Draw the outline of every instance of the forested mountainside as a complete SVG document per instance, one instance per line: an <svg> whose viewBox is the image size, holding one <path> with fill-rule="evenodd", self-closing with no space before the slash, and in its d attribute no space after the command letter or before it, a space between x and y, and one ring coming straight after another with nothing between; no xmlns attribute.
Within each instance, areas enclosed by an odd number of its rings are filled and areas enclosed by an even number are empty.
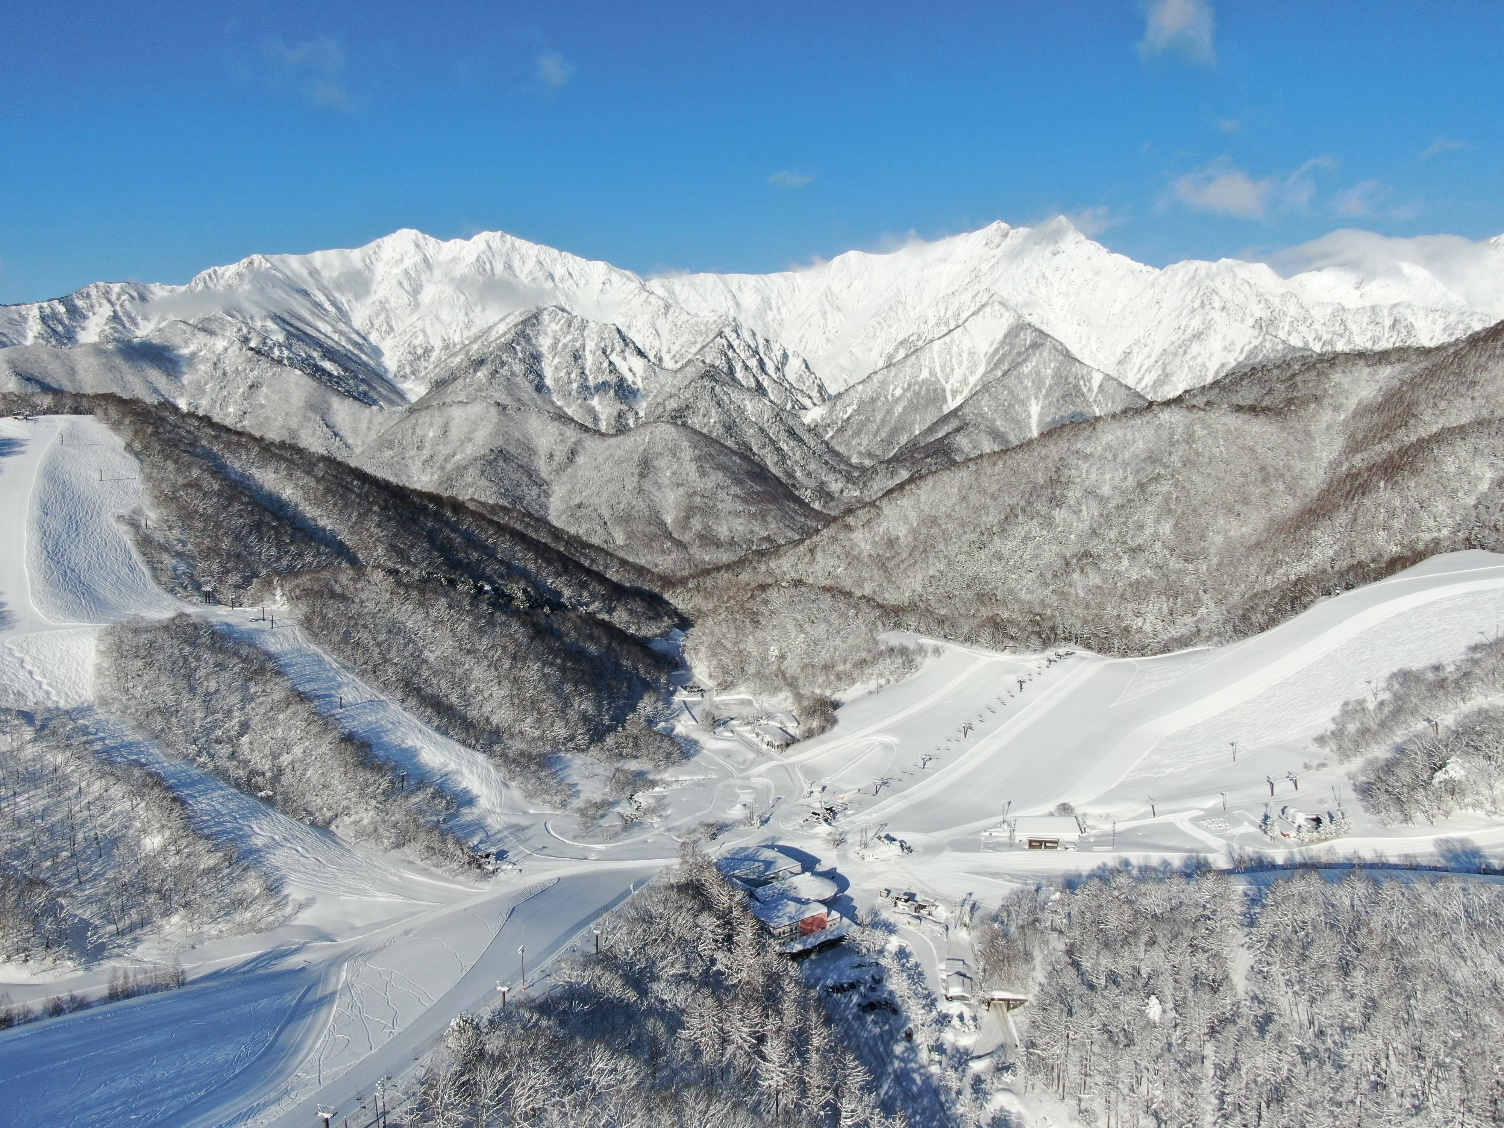
<svg viewBox="0 0 1504 1128"><path fill-rule="evenodd" d="M442 826L455 807L453 799L430 786L399 787L390 765L379 763L372 749L350 738L293 687L269 655L253 643L184 613L166 620L122 623L105 630L98 652L100 706L129 723L175 759L198 764L226 782L305 824L333 829L344 838L382 851L404 848L431 865L457 872L473 859L465 844Z"/></svg>
<svg viewBox="0 0 1504 1128"><path fill-rule="evenodd" d="M0 811L0 960L97 959L109 952L125 950L144 933L168 923L185 932L207 934L268 926L285 913L287 901L263 872L246 863L227 844L211 840L195 827L183 800L160 778L139 767L112 761L100 755L88 726L58 710L41 715L0 709L0 738L5 748Z"/></svg>
<svg viewBox="0 0 1504 1128"><path fill-rule="evenodd" d="M294 618L319 645L447 734L494 757L517 784L543 800L564 801L570 791L556 774L553 756L570 752L593 753L612 761L640 757L661 763L679 756L677 745L647 724L663 698L671 664L647 642L683 621L658 595L613 581L503 521L506 515L403 489L297 447L270 443L171 408L110 399L91 403L98 417L125 436L154 516L135 523L137 545L162 586L192 599L229 604L272 598L289 603ZM193 719L152 715L152 726L188 740ZM132 661L171 665L167 651L154 658L136 647ZM225 766L232 776L251 769Z"/></svg>
<svg viewBox="0 0 1504 1128"><path fill-rule="evenodd" d="M59 300L0 308L0 391L107 393L179 405L236 429L338 458L410 487L517 509L648 568L679 576L804 538L826 522L910 476L1014 445L1062 424L1141 406L1248 365L1315 352L1436 344L1480 327L1504 310L1488 278L1466 296L1414 263L1375 274L1335 265L1283 280L1265 265L1185 262L1160 271L1112 254L1060 219L1033 230L1002 225L881 255L852 252L810 269L763 276L696 276L651 280L495 232L446 243L406 230L355 250L253 258L202 273L186 286L95 284ZM1482 246L1504 278L1504 243Z"/></svg>
<svg viewBox="0 0 1504 1128"><path fill-rule="evenodd" d="M1281 621L1320 597L1383 577L1435 553L1467 548L1504 549L1504 328L1504 323L1436 348L1292 360L1237 373L1164 404L1058 428L1030 442L915 479L799 543L687 581L672 593L700 624L690 641L693 660L718 678L745 677L793 632L825 629L808 621L805 589L820 589L822 604L846 601L861 609L831 614L940 631L994 644L1074 643L1105 653L1149 653L1240 638Z"/></svg>

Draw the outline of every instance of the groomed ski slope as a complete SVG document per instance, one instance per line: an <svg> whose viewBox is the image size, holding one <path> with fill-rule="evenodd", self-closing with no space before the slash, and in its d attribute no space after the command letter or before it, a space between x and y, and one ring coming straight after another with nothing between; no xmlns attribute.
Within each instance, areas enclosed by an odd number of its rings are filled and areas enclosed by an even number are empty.
<svg viewBox="0 0 1504 1128"><path fill-rule="evenodd" d="M501 983L517 990L523 945L532 981L602 913L676 857L679 837L706 818L739 823L721 843L779 842L797 847L839 870L854 906L870 909L884 886L990 901L1011 885L1123 858L1147 860L1274 846L1255 829L1267 802L1329 807L1339 793L1355 821L1353 836L1303 851L1423 854L1460 835L1486 846L1504 843L1504 827L1476 818L1423 828L1378 827L1353 804L1343 774L1306 746L1341 704L1397 668L1452 658L1504 622L1504 557L1478 552L1441 556L1383 582L1323 602L1278 628L1235 645L1146 659L1108 659L1088 654L1005 655L944 642L917 675L843 706L834 731L781 757L757 749L737 731L708 732L686 707L679 726L698 751L664 776L661 817L611 841L582 834L572 816L529 810L474 751L446 742L320 652L282 615L275 631L244 612L179 604L151 585L114 518L141 505L132 462L109 432L87 418L0 422L0 691L21 707L88 705L94 634L122 616L189 610L256 637L307 696L402 767L467 796L469 825L478 839L503 845L522 868L480 887L437 877L397 857L376 857L283 817L85 711L104 750L161 770L202 821L281 877L303 906L291 920L266 934L222 939L178 952L191 975L188 988L35 1023L0 1034L0 1100L51 1124L311 1124L321 1104L353 1118L380 1078L403 1075L457 1014L494 1005ZM1047 812L1062 801L1090 814L1095 829L1080 851L1041 854L984 834L1009 815ZM17 999L101 986L104 968L48 981L14 968L0 970ZM928 925L901 920L898 933L938 980L947 959L964 954ZM844 844L807 818L816 795L847 808L837 821ZM877 857L859 845L883 829L907 841L912 852Z"/></svg>
<svg viewBox="0 0 1504 1128"><path fill-rule="evenodd" d="M243 612L181 603L157 589L131 547L118 518L143 511L136 465L111 432L87 417L0 420L0 704L16 708L77 708L103 755L155 770L186 800L197 825L279 879L297 912L268 933L199 942L169 937L137 955L181 959L191 978L187 988L25 1025L0 1035L0 1100L50 1124L225 1124L312 1121L303 1103L370 1092L377 1078L405 1067L462 1010L482 1006L495 997L497 980L517 980L519 942L529 950L530 979L594 918L649 877L675 853L648 846L587 866L539 853L555 841L483 757L438 735L318 651L285 616L275 631ZM91 706L95 639L105 625L137 615L160 618L180 610L207 617L262 644L309 698L409 774L448 788L463 800L464 829L479 842L505 841L526 859L525 868L483 887L438 876L400 857L379 857L284 816L191 765L173 759ZM0 988L22 1002L76 989L97 997L109 973L102 967L63 976L0 966Z"/></svg>
<svg viewBox="0 0 1504 1128"><path fill-rule="evenodd" d="M949 644L920 674L842 709L833 732L760 772L786 795L823 787L824 800L845 803L847 829L887 830L919 848L899 864L947 872L964 860L969 872L1081 865L1091 859L985 850L984 831L1011 816L1047 813L1063 801L1088 814L1100 829L1091 844L1121 851L1220 852L1231 846L1271 848L1256 827L1270 802L1326 811L1342 802L1355 816L1355 836L1322 849L1385 848L1425 851L1438 839L1468 833L1484 843L1504 838L1496 827L1464 818L1430 829L1378 827L1354 806L1345 773L1309 746L1345 700L1365 694L1394 669L1453 659L1504 623L1504 557L1487 552L1441 555L1382 582L1327 600L1273 630L1234 645L1145 659L1109 659L1087 654L1006 656ZM800 825L796 803L781 820L789 829Z"/></svg>

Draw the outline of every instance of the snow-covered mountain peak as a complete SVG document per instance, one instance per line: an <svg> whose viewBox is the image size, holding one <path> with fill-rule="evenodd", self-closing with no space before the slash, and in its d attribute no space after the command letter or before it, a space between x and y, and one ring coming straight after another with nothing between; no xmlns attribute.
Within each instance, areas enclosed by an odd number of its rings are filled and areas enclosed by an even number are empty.
<svg viewBox="0 0 1504 1128"><path fill-rule="evenodd" d="M0 310L0 344L71 344L141 335L168 321L227 317L274 341L290 334L326 340L417 398L428 388L429 374L444 356L518 312L556 306L592 323L617 326L656 365L677 369L722 334L759 341L785 357L763 367L799 375L787 402L808 402L811 394L837 394L966 324L976 310L1001 301L1086 364L1154 398L1208 382L1233 367L1298 352L1440 343L1504 316L1504 237L1476 243L1450 235L1394 240L1366 232L1340 231L1262 262L1188 260L1159 269L1111 252L1062 216L1031 228L994 223L978 230L928 241L914 238L888 251L851 251L809 266L767 274L696 274L651 278L496 231L446 241L406 228L357 248L298 255L254 255L231 265L207 269L184 286L93 286L62 300ZM996 342L973 341L979 357Z"/></svg>

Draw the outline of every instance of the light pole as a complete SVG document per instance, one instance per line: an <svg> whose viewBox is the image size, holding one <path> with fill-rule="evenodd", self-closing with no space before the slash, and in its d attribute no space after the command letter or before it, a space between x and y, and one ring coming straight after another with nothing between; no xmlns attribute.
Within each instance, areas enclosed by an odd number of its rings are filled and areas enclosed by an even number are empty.
<svg viewBox="0 0 1504 1128"><path fill-rule="evenodd" d="M526 985L525 945L519 945L518 952L521 959L521 963L520 990L525 994Z"/></svg>

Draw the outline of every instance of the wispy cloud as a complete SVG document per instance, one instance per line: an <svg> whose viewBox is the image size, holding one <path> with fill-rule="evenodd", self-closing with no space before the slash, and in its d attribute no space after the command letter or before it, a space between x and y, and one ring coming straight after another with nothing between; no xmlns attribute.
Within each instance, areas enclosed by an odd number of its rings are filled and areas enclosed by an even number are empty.
<svg viewBox="0 0 1504 1128"><path fill-rule="evenodd" d="M540 81L551 90L559 90L571 81L577 69L556 51L545 51L537 57L537 75Z"/></svg>
<svg viewBox="0 0 1504 1128"><path fill-rule="evenodd" d="M1210 66L1216 63L1214 14L1208 0L1149 0L1145 6L1146 24L1144 36L1138 45L1141 57L1146 59L1169 52L1177 53L1193 61Z"/></svg>
<svg viewBox="0 0 1504 1128"><path fill-rule="evenodd" d="M1468 148L1470 144L1463 140L1439 137L1420 154L1420 161L1426 161L1443 153Z"/></svg>
<svg viewBox="0 0 1504 1128"><path fill-rule="evenodd" d="M1322 155L1306 161L1280 183L1276 198L1279 205L1286 210L1307 211L1319 191L1313 174L1320 171L1335 172L1340 166L1336 159L1328 155Z"/></svg>
<svg viewBox="0 0 1504 1128"><path fill-rule="evenodd" d="M1338 216L1349 218L1374 216L1378 212L1379 200L1386 190L1381 181L1374 179L1368 179L1357 183L1337 193L1333 200L1333 209Z"/></svg>
<svg viewBox="0 0 1504 1128"><path fill-rule="evenodd" d="M1198 210L1247 219L1260 219L1266 217L1269 194L1276 184L1272 178L1255 178L1245 171L1232 166L1224 160L1187 173L1176 180L1171 187L1172 196L1180 202Z"/></svg>
<svg viewBox="0 0 1504 1128"><path fill-rule="evenodd" d="M1256 175L1236 166L1226 156L1178 177L1169 187L1166 202L1178 203L1205 212L1252 220L1265 219L1274 211L1307 211L1318 193L1315 173L1322 171L1334 171L1340 166L1334 158L1324 155L1309 159L1289 175Z"/></svg>
<svg viewBox="0 0 1504 1128"><path fill-rule="evenodd" d="M340 112L354 112L359 108L347 85L347 57L343 48L332 38L320 38L290 44L274 39L263 42L263 54L270 66L268 81L272 87L294 92L307 102L320 108Z"/></svg>
<svg viewBox="0 0 1504 1128"><path fill-rule="evenodd" d="M776 188L789 191L798 190L807 186L815 180L816 176L812 174L806 174L788 170L779 170L768 177L768 184Z"/></svg>
<svg viewBox="0 0 1504 1128"><path fill-rule="evenodd" d="M1122 216L1115 213L1106 205L1085 208L1073 213L1067 214L1066 218L1084 235L1091 237L1102 233L1124 221Z"/></svg>
<svg viewBox="0 0 1504 1128"><path fill-rule="evenodd" d="M1229 134L1240 132L1243 124L1241 120L1237 119L1221 119L1216 123L1219 130L1224 133Z"/></svg>

